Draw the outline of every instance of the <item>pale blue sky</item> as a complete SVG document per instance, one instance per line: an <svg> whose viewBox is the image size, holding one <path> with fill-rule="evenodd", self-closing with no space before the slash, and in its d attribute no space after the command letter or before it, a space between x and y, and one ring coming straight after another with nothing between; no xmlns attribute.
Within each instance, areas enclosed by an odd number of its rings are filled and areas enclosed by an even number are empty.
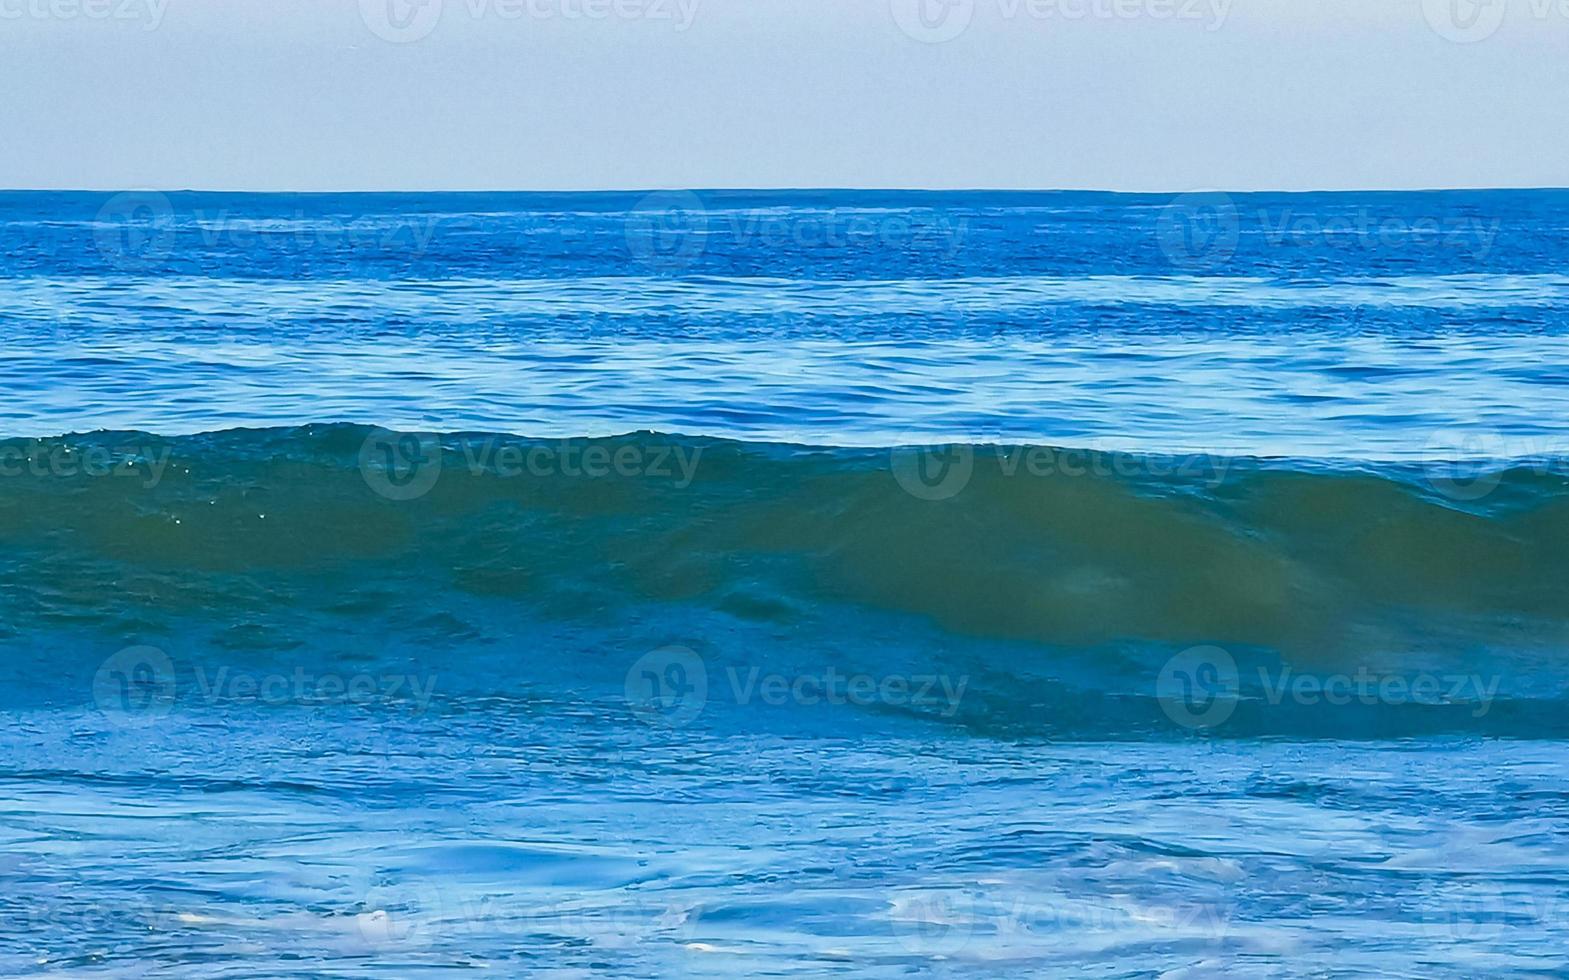
<svg viewBox="0 0 1569 980"><path fill-rule="evenodd" d="M1569 0L1264 0L418 0L119 0L0 0L0 187L311 189L479 189L810 186L1103 188L1128 190L1569 185Z"/></svg>

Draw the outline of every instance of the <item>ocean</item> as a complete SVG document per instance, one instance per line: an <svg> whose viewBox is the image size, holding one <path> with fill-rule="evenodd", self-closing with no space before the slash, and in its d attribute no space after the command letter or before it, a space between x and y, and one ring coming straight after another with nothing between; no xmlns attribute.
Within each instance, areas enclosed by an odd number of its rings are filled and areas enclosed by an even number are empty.
<svg viewBox="0 0 1569 980"><path fill-rule="evenodd" d="M624 976L1549 976L1569 969L1569 191L1154 195L831 190L461 194L0 193L0 905L0 975L225 977Z"/></svg>

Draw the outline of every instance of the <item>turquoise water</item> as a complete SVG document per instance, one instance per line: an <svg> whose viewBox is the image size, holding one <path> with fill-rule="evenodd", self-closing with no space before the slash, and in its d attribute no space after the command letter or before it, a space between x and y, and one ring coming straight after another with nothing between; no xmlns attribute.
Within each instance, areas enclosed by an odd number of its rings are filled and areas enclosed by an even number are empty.
<svg viewBox="0 0 1569 980"><path fill-rule="evenodd" d="M0 544L0 974L213 976L680 975L1458 976L1563 973L1569 581L1563 300L1569 289L1569 193L1149 196L831 192L543 195L0 194Z"/></svg>

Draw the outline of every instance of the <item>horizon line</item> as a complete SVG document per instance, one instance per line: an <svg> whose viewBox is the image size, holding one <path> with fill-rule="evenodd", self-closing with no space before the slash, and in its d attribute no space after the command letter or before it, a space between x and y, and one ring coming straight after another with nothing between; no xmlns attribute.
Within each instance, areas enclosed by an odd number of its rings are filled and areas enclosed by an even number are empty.
<svg viewBox="0 0 1569 980"><path fill-rule="evenodd" d="M107 194L126 193L288 195L357 195L624 194L688 193L697 194L884 193L958 194L1092 194L1134 196L1179 196L1191 194L1253 195L1258 194L1358 194L1552 192L1569 191L1569 184L1480 186L1234 189L1219 187L1153 190L1136 190L1076 187L965 187L869 186L662 186L586 188L412 188L262 189L223 187L166 187L144 186L67 187L0 187L0 194Z"/></svg>

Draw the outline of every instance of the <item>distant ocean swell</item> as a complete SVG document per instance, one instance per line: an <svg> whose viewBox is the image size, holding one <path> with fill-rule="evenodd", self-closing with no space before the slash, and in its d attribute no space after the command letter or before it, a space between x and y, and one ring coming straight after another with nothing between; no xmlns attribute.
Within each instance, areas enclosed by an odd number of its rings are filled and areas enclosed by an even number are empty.
<svg viewBox="0 0 1569 980"><path fill-rule="evenodd" d="M1523 312L1560 306L1569 300L1569 275L1539 274L1369 277L1280 282L1261 276L983 276L937 279L812 280L769 277L709 277L605 276L559 279L312 280L307 289L297 282L169 276L118 283L111 292L89 278L0 280L8 318L34 325L41 321L83 325L129 317L161 321L195 318L223 320L335 323L411 318L439 322L502 322L520 317L581 316L659 316L691 318L804 315L836 319L899 315L1010 314L1078 306L1273 312L1312 309Z"/></svg>
<svg viewBox="0 0 1569 980"><path fill-rule="evenodd" d="M124 432L0 443L0 531L12 545L0 563L0 630L22 653L7 664L11 706L99 702L122 715L216 701L401 705L419 713L453 711L477 698L511 698L526 711L606 710L662 728L936 726L1012 738L1291 734L1381 737L1428 732L1569 735L1569 552L1569 485L1562 460L1357 464L979 445L830 449L642 433L602 439L537 440L481 433L429 435L338 424L164 438Z"/></svg>
<svg viewBox="0 0 1569 980"><path fill-rule="evenodd" d="M610 247L642 272L703 275L741 259L751 267L782 255L807 254L818 263L839 261L960 265L1004 236L1029 244L1027 260L1152 264L1210 274L1255 267L1271 253L1288 251L1311 268L1323 259L1361 263L1400 252L1450 272L1472 271L1479 265L1510 267L1538 259L1513 238L1525 230L1561 233L1562 192L1454 192L1419 194L1106 194L1079 192L870 192L662 191L653 193L380 195L257 195L129 192L112 195L31 193L11 196L11 225L36 238L69 244L78 263L98 259L106 272L178 274L200 268L192 256L228 256L253 262L315 252L326 264L436 260L460 276L496 252L556 262L602 261ZM479 241L488 247L480 254L457 247ZM45 252L18 257L49 261ZM1102 247L1074 250L1074 242Z"/></svg>

